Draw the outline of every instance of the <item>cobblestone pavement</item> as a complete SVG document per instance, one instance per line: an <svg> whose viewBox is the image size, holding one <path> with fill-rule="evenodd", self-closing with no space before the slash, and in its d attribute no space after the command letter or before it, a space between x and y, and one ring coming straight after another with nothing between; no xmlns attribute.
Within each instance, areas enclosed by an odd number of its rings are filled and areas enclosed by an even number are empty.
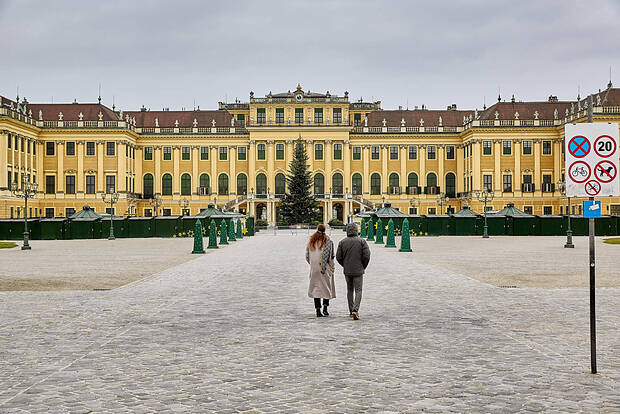
<svg viewBox="0 0 620 414"><path fill-rule="evenodd" d="M259 234L113 291L2 292L0 301L0 412L171 412L264 413L519 412L620 412L620 289L598 289L599 375L589 374L588 292L584 289L502 289L416 261L416 255L371 244L372 260L365 281L360 321L350 321L346 307L345 288L341 270L336 270L338 298L333 301L329 318L315 318L312 301L306 296L308 268L302 256L307 234Z"/></svg>

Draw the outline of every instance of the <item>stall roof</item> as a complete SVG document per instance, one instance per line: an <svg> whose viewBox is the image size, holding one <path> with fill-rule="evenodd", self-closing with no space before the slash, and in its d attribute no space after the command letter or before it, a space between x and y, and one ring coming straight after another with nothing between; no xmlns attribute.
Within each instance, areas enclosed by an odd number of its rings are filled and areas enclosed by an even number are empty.
<svg viewBox="0 0 620 414"><path fill-rule="evenodd" d="M68 218L72 220L80 219L81 220L95 220L101 218L103 215L95 212L90 206L86 205L84 205L82 209L82 210L76 212Z"/></svg>
<svg viewBox="0 0 620 414"><path fill-rule="evenodd" d="M524 213L524 212L514 207L514 203L510 202L501 210L494 214L496 216L509 216L513 217L518 216L528 217L532 217L532 215Z"/></svg>
<svg viewBox="0 0 620 414"><path fill-rule="evenodd" d="M470 206L463 206L463 208L457 212L453 214L451 214L455 217L476 217L479 215L473 211L468 207Z"/></svg>
<svg viewBox="0 0 620 414"><path fill-rule="evenodd" d="M408 216L396 209L391 206L391 203L385 203L383 207L379 209L375 212L371 212L370 215L375 215L379 217L408 217Z"/></svg>

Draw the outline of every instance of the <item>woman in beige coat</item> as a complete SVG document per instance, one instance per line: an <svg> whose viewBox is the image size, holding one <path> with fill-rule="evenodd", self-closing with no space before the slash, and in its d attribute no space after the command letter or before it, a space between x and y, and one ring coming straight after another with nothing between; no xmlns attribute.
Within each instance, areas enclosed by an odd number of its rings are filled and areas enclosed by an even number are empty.
<svg viewBox="0 0 620 414"><path fill-rule="evenodd" d="M325 233L325 226L321 224L317 227L317 231L311 237L306 249L306 261L310 264L310 268L308 296L314 299L315 308L317 317L328 316L329 299L336 298L334 276L334 250L333 243ZM323 311L321 314L321 299L323 299Z"/></svg>

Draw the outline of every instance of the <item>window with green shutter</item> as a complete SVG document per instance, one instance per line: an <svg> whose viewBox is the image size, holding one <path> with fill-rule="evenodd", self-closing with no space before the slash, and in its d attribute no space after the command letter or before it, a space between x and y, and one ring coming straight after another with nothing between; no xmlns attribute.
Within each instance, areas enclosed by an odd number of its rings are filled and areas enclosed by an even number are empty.
<svg viewBox="0 0 620 414"><path fill-rule="evenodd" d="M315 160L323 160L323 145L321 144L315 144Z"/></svg>
<svg viewBox="0 0 620 414"><path fill-rule="evenodd" d="M190 147L188 146L183 146L182 149L182 160L190 160Z"/></svg>
<svg viewBox="0 0 620 414"><path fill-rule="evenodd" d="M284 144L276 144L276 160L284 160Z"/></svg>
<svg viewBox="0 0 620 414"><path fill-rule="evenodd" d="M276 108L276 123L284 123L284 108Z"/></svg>
<svg viewBox="0 0 620 414"><path fill-rule="evenodd" d="M237 160L241 161L245 161L247 158L247 147L243 146L241 146L237 148Z"/></svg>
<svg viewBox="0 0 620 414"><path fill-rule="evenodd" d="M353 153L353 160L361 160L361 154L362 150L361 146L355 146L354 145L352 155Z"/></svg>
<svg viewBox="0 0 620 414"><path fill-rule="evenodd" d="M266 115L265 108L257 108L257 123L261 124L266 122Z"/></svg>
<svg viewBox="0 0 620 414"><path fill-rule="evenodd" d="M334 154L333 156L334 160L342 160L342 144L334 144Z"/></svg>
<svg viewBox="0 0 620 414"><path fill-rule="evenodd" d="M265 144L258 144L257 147L257 159L260 160L265 160L266 158L266 148Z"/></svg>
<svg viewBox="0 0 620 414"><path fill-rule="evenodd" d="M304 119L303 108L295 108L295 123L297 123L299 124L304 122Z"/></svg>
<svg viewBox="0 0 620 414"><path fill-rule="evenodd" d="M209 147L207 146L201 146L200 149L200 159L203 160L208 160L209 158Z"/></svg>
<svg viewBox="0 0 620 414"><path fill-rule="evenodd" d="M322 123L323 121L323 109L321 108L315 108L314 111L314 123Z"/></svg>

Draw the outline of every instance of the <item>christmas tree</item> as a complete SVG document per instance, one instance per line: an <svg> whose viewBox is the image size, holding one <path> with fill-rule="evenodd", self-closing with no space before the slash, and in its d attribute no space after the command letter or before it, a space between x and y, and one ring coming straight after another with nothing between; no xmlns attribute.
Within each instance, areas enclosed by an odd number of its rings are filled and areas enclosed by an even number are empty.
<svg viewBox="0 0 620 414"><path fill-rule="evenodd" d="M290 170L287 177L287 190L281 201L279 210L282 220L288 224L299 223L309 223L316 219L318 211L318 203L311 193L312 183L312 177L307 165L308 157L305 148L304 142L299 134L295 147L294 156L289 166Z"/></svg>

